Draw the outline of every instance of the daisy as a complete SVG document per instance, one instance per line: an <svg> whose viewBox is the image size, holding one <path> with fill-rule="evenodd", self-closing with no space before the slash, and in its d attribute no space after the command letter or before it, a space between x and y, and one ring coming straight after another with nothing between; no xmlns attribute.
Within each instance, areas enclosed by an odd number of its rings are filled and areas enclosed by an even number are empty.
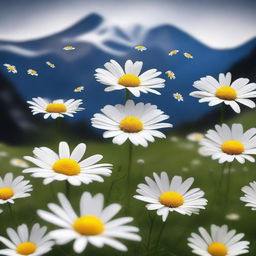
<svg viewBox="0 0 256 256"><path fill-rule="evenodd" d="M171 79L176 79L174 72L173 72L170 70L166 71L165 74L167 74L168 78Z"/></svg>
<svg viewBox="0 0 256 256"><path fill-rule="evenodd" d="M251 207L254 212L256 209L256 182L254 181L249 183L249 186L244 186L242 189L242 190L245 194L244 196L240 198L241 201L246 202L246 207Z"/></svg>
<svg viewBox="0 0 256 256"><path fill-rule="evenodd" d="M114 106L108 105L101 109L103 114L99 113L94 115L92 119L92 126L101 129L106 130L103 134L104 138L113 138L112 142L116 144L121 145L128 139L135 145L141 145L147 147L149 141L154 143L154 137L165 138L164 134L158 131L158 129L172 127L172 124L166 123L160 123L170 117L164 114L161 110L157 109L157 106L155 105L140 103L135 104L132 100L127 100L124 106L119 104Z"/></svg>
<svg viewBox="0 0 256 256"><path fill-rule="evenodd" d="M197 166L201 165L201 161L198 159L195 159L191 160L191 165L193 166Z"/></svg>
<svg viewBox="0 0 256 256"><path fill-rule="evenodd" d="M249 83L249 79L245 78L240 78L231 83L231 74L229 71L226 75L222 73L219 76L219 81L212 77L213 76L208 76L204 77L199 80L194 82L193 86L200 91L194 91L189 95L198 98L200 98L199 102L209 102L208 106L214 106L223 103L230 106L236 113L240 113L240 108L238 103L242 104L250 108L255 108L255 103L248 98L256 98L256 83Z"/></svg>
<svg viewBox="0 0 256 256"><path fill-rule="evenodd" d="M71 46L66 46L62 49L67 51L74 50L75 50L75 47Z"/></svg>
<svg viewBox="0 0 256 256"><path fill-rule="evenodd" d="M204 137L205 136L201 133L194 132L196 133L192 133L187 135L187 139L191 141L199 141L203 139Z"/></svg>
<svg viewBox="0 0 256 256"><path fill-rule="evenodd" d="M50 61L46 61L46 63L49 67L54 68L55 68L55 64L51 63Z"/></svg>
<svg viewBox="0 0 256 256"><path fill-rule="evenodd" d="M10 164L16 167L27 168L29 167L28 163L21 159L15 158L14 158L10 160Z"/></svg>
<svg viewBox="0 0 256 256"><path fill-rule="evenodd" d="M251 162L255 162L255 159L251 155L256 154L256 128L251 128L244 133L242 124L233 124L231 128L230 128L225 124L220 125L215 125L215 130L209 130L203 139L199 142L202 147L200 149L200 153L205 156L211 156L214 161L218 159L219 163L230 162L236 160L242 164L247 160Z"/></svg>
<svg viewBox="0 0 256 256"><path fill-rule="evenodd" d="M179 93L174 93L173 96L177 101L184 101L183 98L183 96Z"/></svg>
<svg viewBox="0 0 256 256"><path fill-rule="evenodd" d="M179 140L180 139L176 136L172 136L168 139L170 139L170 141L174 142L178 142Z"/></svg>
<svg viewBox="0 0 256 256"><path fill-rule="evenodd" d="M224 217L228 220L235 221L240 219L240 215L236 213L230 213L228 214Z"/></svg>
<svg viewBox="0 0 256 256"><path fill-rule="evenodd" d="M168 55L171 56L175 55L180 51L178 50L172 50L170 51L169 51Z"/></svg>
<svg viewBox="0 0 256 256"><path fill-rule="evenodd" d="M98 68L97 67L95 76L97 81L107 86L105 89L107 92L115 90L128 89L134 96L139 97L141 92L146 93L150 92L155 94L160 95L160 93L154 89L156 88L164 88L165 84L164 85L165 80L158 77L161 73L156 69L152 69L148 70L140 75L143 63L142 61L137 61L133 63L131 60L127 60L125 64L125 71L115 60L111 60L104 65L106 69Z"/></svg>
<svg viewBox="0 0 256 256"><path fill-rule="evenodd" d="M144 51L148 49L144 46L140 45L138 46L136 46L133 48L139 51Z"/></svg>
<svg viewBox="0 0 256 256"><path fill-rule="evenodd" d="M37 71L32 69L28 69L27 72L27 74L34 76L38 76L38 75Z"/></svg>
<svg viewBox="0 0 256 256"><path fill-rule="evenodd" d="M189 178L182 182L182 178L179 176L174 176L170 182L168 176L166 172L162 172L160 176L153 172L154 180L148 177L144 177L147 184L139 184L136 192L140 195L135 195L134 198L143 201L147 202L146 208L149 210L157 210L157 215L162 216L162 220L166 222L169 212L175 211L181 214L185 215L198 214L200 209L205 209L205 205L207 204L207 200L203 198L204 192L198 188L190 189L190 188L194 181L194 178Z"/></svg>
<svg viewBox="0 0 256 256"><path fill-rule="evenodd" d="M189 53L186 52L182 54L184 55L184 56L189 59L193 59L193 56Z"/></svg>
<svg viewBox="0 0 256 256"><path fill-rule="evenodd" d="M37 167L30 168L23 170L23 173L32 173L32 177L37 177L44 178L44 185L48 184L56 180L61 181L66 180L71 184L75 186L79 186L83 183L88 184L94 181L102 182L104 181L101 176L111 176L111 169L112 165L103 163L99 164L98 163L104 156L97 154L81 160L86 152L86 144L82 143L78 144L72 152L70 152L70 148L66 142L59 142L59 152L58 154L46 147L35 148L33 151L35 157L25 156L24 158L29 161L35 164Z"/></svg>
<svg viewBox="0 0 256 256"><path fill-rule="evenodd" d="M49 101L40 97L36 97L38 98L32 98L32 101L28 101L26 102L33 106L29 106L32 110L33 115L39 114L40 113L44 114L44 119L48 119L46 118L51 117L55 119L59 117L64 117L64 114L68 116L73 117L76 112L84 110L84 108L79 107L83 102L80 98L79 100L71 99L65 101L62 99L55 100L51 101Z"/></svg>
<svg viewBox="0 0 256 256"><path fill-rule="evenodd" d="M74 92L82 92L84 90L84 86L81 86L76 88L75 87Z"/></svg>
<svg viewBox="0 0 256 256"><path fill-rule="evenodd" d="M8 155L8 153L4 151L0 151L0 157L7 157Z"/></svg>
<svg viewBox="0 0 256 256"><path fill-rule="evenodd" d="M17 70L15 66L13 65L8 64L4 64L2 65L6 67L8 72L15 73L17 73Z"/></svg>
<svg viewBox="0 0 256 256"><path fill-rule="evenodd" d="M236 256L242 254L249 253L249 242L240 240L245 236L242 233L236 234L236 230L228 230L228 225L218 226L212 224L210 234L204 228L200 227L199 230L200 235L196 234L197 233L192 233L190 238L188 238L188 245L192 250L193 253L202 256Z"/></svg>
<svg viewBox="0 0 256 256"><path fill-rule="evenodd" d="M2 204L9 203L14 204L14 199L29 197L32 194L28 193L34 189L32 189L32 185L30 185L28 180L24 180L24 176L18 176L14 178L12 173L7 173L2 179L0 176L0 204Z"/></svg>
<svg viewBox="0 0 256 256"><path fill-rule="evenodd" d="M145 164L145 160L143 159L137 159L136 163L137 161L137 164L142 164L140 165Z"/></svg>
<svg viewBox="0 0 256 256"><path fill-rule="evenodd" d="M7 228L6 232L7 232L9 239L8 239L0 235L0 240L8 249L0 249L0 255L12 256L25 255L36 256L43 255L51 251L54 244L50 239L48 235L46 235L47 227L41 227L37 222L32 228L30 232L26 224L19 225L16 232L13 228Z"/></svg>
<svg viewBox="0 0 256 256"><path fill-rule="evenodd" d="M44 220L60 227L60 228L49 233L50 237L55 240L57 244L66 244L73 240L75 240L73 248L76 253L80 253L84 251L89 243L97 247L102 248L105 244L122 251L127 251L127 247L116 239L117 238L137 241L141 240L140 236L136 234L139 231L137 227L126 225L134 219L130 217L117 218L113 220L113 217L120 211L121 207L119 204L112 204L104 208L104 198L103 194L97 194L93 196L88 192L84 192L81 197L80 202L80 213L78 216L73 209L69 201L64 194L60 193L57 195L61 206L51 203L48 206L51 212L49 212L42 210L38 210L38 215Z"/></svg>

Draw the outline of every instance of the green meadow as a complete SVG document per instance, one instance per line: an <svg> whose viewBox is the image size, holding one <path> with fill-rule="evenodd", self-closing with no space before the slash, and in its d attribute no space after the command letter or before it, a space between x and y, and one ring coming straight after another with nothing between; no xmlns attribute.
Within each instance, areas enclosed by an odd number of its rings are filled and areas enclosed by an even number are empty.
<svg viewBox="0 0 256 256"><path fill-rule="evenodd" d="M105 177L105 183L94 183L71 188L70 198L74 207L78 211L78 201L83 191L88 191L92 193L104 193L106 205L114 202L119 203L123 206L122 210L116 217L130 216L134 217L133 225L138 226L141 230L140 234L143 239L140 243L136 242L122 241L128 246L129 251L125 253L120 252L108 247L101 249L89 245L83 255L134 255L138 253L142 255L170 255L183 256L192 255L191 250L187 245L187 239L192 232L197 232L199 225L209 229L210 224L227 224L229 227L245 234L245 240L250 241L250 255L255 255L256 247L256 230L252 221L256 215L250 208L244 207L244 203L239 200L242 195L241 187L256 179L255 164L247 162L243 165L233 162L230 169L207 157L199 156L198 151L198 143L186 140L186 134L168 133L166 139L158 140L154 143L150 143L147 148L139 147L133 147L133 154L131 164L131 183L129 188L131 195L127 195L127 185L126 172L128 165L128 143L121 146L112 144L110 140L106 141L74 140L65 135L61 139L69 143L73 147L80 142L87 143L87 149L85 157L94 154L101 154L105 157L101 162L113 164L113 172L111 177ZM144 176L152 176L153 171L159 173L166 170L170 177L177 175L182 176L184 180L189 177L195 177L193 187L200 187L205 193L208 203L206 210L201 210L199 215L185 216L175 213L170 213L167 221L164 225L160 216L156 216L154 211L148 211L145 207L145 203L132 198L139 183L144 183ZM47 210L47 202L57 202L56 193L65 191L65 182L55 182L46 186L42 184L42 178L33 178L26 174L25 178L30 180L33 185L32 196L24 199L17 199L12 207L12 214L7 205L0 206L4 211L0 216L1 221L0 234L5 237L7 227L15 228L20 224L25 223L31 226L36 222L48 226L50 230L55 229L54 225L50 225L39 218L36 213L37 209ZM11 166L10 158L21 158L26 155L32 155L32 151L35 146L46 146L57 151L59 138L36 145L12 146L0 143L0 151L7 152L8 156L1 156L1 176L8 172L12 172L16 176L22 174L22 168ZM229 124L236 122L242 123L246 129L253 127L254 112L248 112L230 120ZM76 255L73 251L72 244L61 246L55 246L53 251L47 254L67 256ZM239 220L228 220L225 215L235 213L239 215ZM148 236L151 223L154 218L154 223L151 238ZM143 159L145 163L142 163L137 159Z"/></svg>

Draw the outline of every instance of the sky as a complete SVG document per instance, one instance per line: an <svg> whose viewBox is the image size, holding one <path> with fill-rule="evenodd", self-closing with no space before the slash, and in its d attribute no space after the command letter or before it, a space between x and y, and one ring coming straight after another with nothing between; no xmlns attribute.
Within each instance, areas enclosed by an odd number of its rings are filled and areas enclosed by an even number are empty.
<svg viewBox="0 0 256 256"><path fill-rule="evenodd" d="M165 24L171 24L190 34L198 40L212 48L219 49L226 49L238 47L249 40L256 37L256 31L255 27L256 23L256 1L250 0L161 0L131 0L127 1L115 0L75 0L71 1L61 0L0 0L0 40L15 41L27 41L40 38L54 34L71 26L91 13L97 13L103 16L107 25L112 26L117 26L127 31L131 30L136 25L142 25L146 32L150 28Z"/></svg>

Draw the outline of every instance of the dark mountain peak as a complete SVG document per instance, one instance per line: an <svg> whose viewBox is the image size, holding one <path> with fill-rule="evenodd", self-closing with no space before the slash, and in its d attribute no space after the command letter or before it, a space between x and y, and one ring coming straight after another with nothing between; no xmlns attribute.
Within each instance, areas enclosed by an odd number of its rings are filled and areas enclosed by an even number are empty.
<svg viewBox="0 0 256 256"><path fill-rule="evenodd" d="M90 14L79 21L73 25L61 31L43 38L28 41L22 42L18 42L14 44L24 47L32 45L36 42L40 42L40 44L44 44L45 42L48 44L57 38L72 38L84 33L89 32L97 28L103 22L103 18L99 15L94 13ZM8 43L12 44L12 42L4 41L0 41L0 43Z"/></svg>
<svg viewBox="0 0 256 256"><path fill-rule="evenodd" d="M71 37L79 35L79 34L87 32L92 30L99 26L103 21L103 18L99 15L94 13L85 17L81 20L75 24L71 27L59 33L64 34L65 34L65 36Z"/></svg>

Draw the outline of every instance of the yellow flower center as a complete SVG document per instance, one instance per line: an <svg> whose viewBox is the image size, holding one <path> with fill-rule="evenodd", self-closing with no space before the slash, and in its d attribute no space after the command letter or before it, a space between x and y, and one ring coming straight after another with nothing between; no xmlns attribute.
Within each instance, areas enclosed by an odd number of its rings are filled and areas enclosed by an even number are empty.
<svg viewBox="0 0 256 256"><path fill-rule="evenodd" d="M227 248L223 243L217 242L213 242L215 243L211 243L208 247L208 251L210 255L211 254L213 256L226 256L228 252Z"/></svg>
<svg viewBox="0 0 256 256"><path fill-rule="evenodd" d="M71 50L75 48L72 46L67 46L65 47L64 48L64 49L69 50Z"/></svg>
<svg viewBox="0 0 256 256"><path fill-rule="evenodd" d="M31 69L29 71L31 72L29 73L36 74L36 71Z"/></svg>
<svg viewBox="0 0 256 256"><path fill-rule="evenodd" d="M244 150L244 146L240 141L234 140L227 140L229 141L225 141L222 145L221 148L223 152L231 155L237 155L241 154Z"/></svg>
<svg viewBox="0 0 256 256"><path fill-rule="evenodd" d="M218 88L215 94L215 96L221 99L226 100L234 100L238 97L237 96L236 90L229 86L223 86L219 88Z"/></svg>
<svg viewBox="0 0 256 256"><path fill-rule="evenodd" d="M67 159L63 158L64 159L57 160L52 167L52 168L55 172L70 176L76 175L80 173L80 169L81 170L79 165L76 161L71 159Z"/></svg>
<svg viewBox="0 0 256 256"><path fill-rule="evenodd" d="M29 255L35 252L37 248L36 244L35 244L31 242L23 242L25 243L21 243L17 246L16 251L18 254L25 255Z"/></svg>
<svg viewBox="0 0 256 256"><path fill-rule="evenodd" d="M61 103L51 103L46 106L46 111L50 113L62 113L67 111L67 109L65 105Z"/></svg>
<svg viewBox="0 0 256 256"><path fill-rule="evenodd" d="M136 133L141 131L142 129L143 131L143 124L139 118L131 116L127 116L129 117L126 117L121 121L119 126L121 130L122 130L129 133Z"/></svg>
<svg viewBox="0 0 256 256"><path fill-rule="evenodd" d="M194 138L196 140L200 140L204 137L201 135L195 135Z"/></svg>
<svg viewBox="0 0 256 256"><path fill-rule="evenodd" d="M128 87L136 87L140 85L140 81L139 77L135 76L137 75L131 74L126 74L122 76L121 76L118 81L118 84Z"/></svg>
<svg viewBox="0 0 256 256"><path fill-rule="evenodd" d="M91 215L86 215L88 216L83 216L79 218L74 221L73 226L74 230L83 235L89 236L102 234L101 233L105 230L104 224L98 217Z"/></svg>
<svg viewBox="0 0 256 256"><path fill-rule="evenodd" d="M6 68L10 71L15 71L15 67L14 66L10 66Z"/></svg>
<svg viewBox="0 0 256 256"><path fill-rule="evenodd" d="M0 188L0 199L5 200L10 199L14 194L14 192L12 188Z"/></svg>
<svg viewBox="0 0 256 256"><path fill-rule="evenodd" d="M193 58L193 56L192 55L188 53L184 53L185 57L189 58Z"/></svg>
<svg viewBox="0 0 256 256"><path fill-rule="evenodd" d="M172 191L169 191L162 193L160 197L159 198L160 203L166 206L174 208L178 207L182 205L183 205L184 201L183 197L180 193Z"/></svg>

